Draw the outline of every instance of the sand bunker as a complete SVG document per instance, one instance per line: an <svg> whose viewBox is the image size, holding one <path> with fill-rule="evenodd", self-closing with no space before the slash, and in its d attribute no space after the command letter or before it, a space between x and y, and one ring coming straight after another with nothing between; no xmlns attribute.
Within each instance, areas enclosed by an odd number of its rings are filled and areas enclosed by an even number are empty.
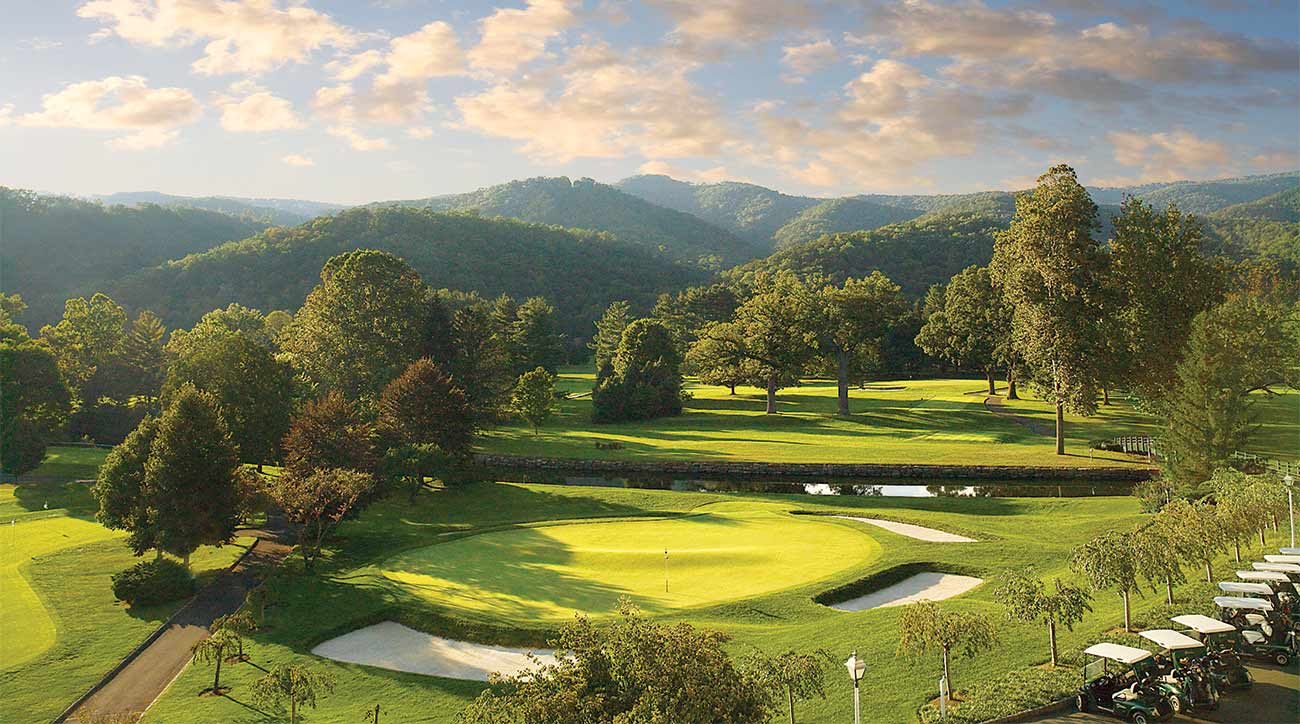
<svg viewBox="0 0 1300 724"><path fill-rule="evenodd" d="M831 608L844 611L860 611L873 608L903 605L925 600L935 601L954 597L966 592L983 583L983 579L974 577L933 572L924 572L912 576L900 582L877 591L836 604L831 604Z"/></svg>
<svg viewBox="0 0 1300 724"><path fill-rule="evenodd" d="M525 654L531 650L478 644L442 638L423 633L394 622L381 622L329 640L312 649L312 654L338 661L361 664L380 668L456 679L486 681L491 672L513 675L534 665ZM552 650L531 649L541 663L550 664L555 662Z"/></svg>
<svg viewBox="0 0 1300 724"><path fill-rule="evenodd" d="M916 539L932 542L944 542L957 543L978 542L973 539L958 535L922 526L885 520L862 517L846 516L834 516L834 517L862 522L880 527L895 533Z"/></svg>

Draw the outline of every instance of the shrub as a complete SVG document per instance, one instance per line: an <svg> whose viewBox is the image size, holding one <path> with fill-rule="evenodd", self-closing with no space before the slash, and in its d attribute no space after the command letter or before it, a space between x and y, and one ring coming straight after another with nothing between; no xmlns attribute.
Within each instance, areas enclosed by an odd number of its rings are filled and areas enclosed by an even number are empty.
<svg viewBox="0 0 1300 724"><path fill-rule="evenodd" d="M195 583L191 573L180 563L167 558L141 562L123 571L112 576L113 591L116 598L133 606L150 606L177 600L192 595L195 590Z"/></svg>
<svg viewBox="0 0 1300 724"><path fill-rule="evenodd" d="M949 701L947 724L973 724L1003 717L1050 704L1075 692L1080 685L1080 674L1077 669L1065 667L1050 669L1033 667L1010 672L994 680L975 685L966 691L962 701ZM925 724L935 724L942 721L937 702L924 705L919 712L920 720Z"/></svg>

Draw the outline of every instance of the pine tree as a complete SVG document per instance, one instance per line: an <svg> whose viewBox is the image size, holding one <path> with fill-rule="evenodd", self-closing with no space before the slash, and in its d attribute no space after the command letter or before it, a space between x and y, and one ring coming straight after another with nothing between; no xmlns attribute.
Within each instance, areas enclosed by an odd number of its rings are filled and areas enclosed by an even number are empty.
<svg viewBox="0 0 1300 724"><path fill-rule="evenodd" d="M625 330L631 321L629 303L623 299L611 303L602 316L595 324L597 331L588 344L588 348L593 351L596 369L599 370L611 363L621 341Z"/></svg>

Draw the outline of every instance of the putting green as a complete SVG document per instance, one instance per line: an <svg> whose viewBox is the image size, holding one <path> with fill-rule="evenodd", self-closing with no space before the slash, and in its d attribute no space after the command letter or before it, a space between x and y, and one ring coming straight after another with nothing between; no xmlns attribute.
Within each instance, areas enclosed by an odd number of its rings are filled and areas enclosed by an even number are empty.
<svg viewBox="0 0 1300 724"><path fill-rule="evenodd" d="M4 521L0 526L0 667L7 670L36 658L55 643L56 624L22 573L25 564L40 565L31 559L60 550L102 540L118 535L93 522L65 517L59 517L15 523Z"/></svg>
<svg viewBox="0 0 1300 724"><path fill-rule="evenodd" d="M675 519L570 523L481 534L412 550L383 562L378 573L428 602L468 613L512 620L550 621L570 618L575 611L600 616L616 610L619 597L627 596L648 613L695 607L757 596L863 568L882 553L879 544L865 532L848 525L768 511L697 515ZM665 549L668 586L665 592Z"/></svg>

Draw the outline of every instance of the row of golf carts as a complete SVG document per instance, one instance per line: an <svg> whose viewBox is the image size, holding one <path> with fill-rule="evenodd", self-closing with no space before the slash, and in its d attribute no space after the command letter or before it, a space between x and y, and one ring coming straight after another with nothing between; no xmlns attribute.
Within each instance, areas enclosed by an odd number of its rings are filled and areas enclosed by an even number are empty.
<svg viewBox="0 0 1300 724"><path fill-rule="evenodd" d="M1219 618L1193 614L1176 616L1170 619L1184 630L1154 629L1138 634L1158 647L1159 653L1113 643L1097 643L1084 651L1091 658L1084 668L1084 682L1075 699L1079 711L1099 711L1140 724L1166 720L1192 709L1217 709L1221 692L1252 687L1253 678L1242 662L1247 659L1285 666L1300 654L1297 644L1297 629L1300 625L1300 548L1283 548L1280 555L1265 555L1266 562L1253 563L1253 570L1236 572L1238 580L1218 584L1224 595L1213 598Z"/></svg>

